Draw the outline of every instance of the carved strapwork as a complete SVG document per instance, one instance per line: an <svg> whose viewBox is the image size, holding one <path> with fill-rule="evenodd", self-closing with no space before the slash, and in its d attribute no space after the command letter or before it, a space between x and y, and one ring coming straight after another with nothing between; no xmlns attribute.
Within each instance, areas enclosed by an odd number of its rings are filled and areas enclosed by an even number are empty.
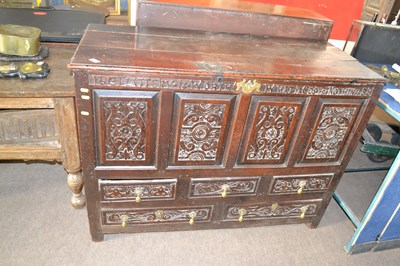
<svg viewBox="0 0 400 266"><path fill-rule="evenodd" d="M333 177L332 173L327 175L315 175L293 176L282 176L274 177L269 193L274 194L298 194L299 190L305 193L314 192L323 192L327 190Z"/></svg>
<svg viewBox="0 0 400 266"><path fill-rule="evenodd" d="M291 203L276 203L268 205L267 204L263 205L241 206L234 206L228 207L227 213L225 219L228 220L237 220L240 215L240 210L245 210L244 220L252 220L269 218L278 217L300 217L303 211L304 206L307 206L307 209L305 213L305 216L314 215L317 209L318 205L317 203L301 202L293 202Z"/></svg>
<svg viewBox="0 0 400 266"><path fill-rule="evenodd" d="M154 147L156 131L156 112L158 105L158 94L154 92L121 91L117 94L110 91L95 90L96 110L96 118L98 121L98 153L99 163L105 165L109 164L132 165L150 165L154 163Z"/></svg>
<svg viewBox="0 0 400 266"><path fill-rule="evenodd" d="M291 140L293 139L292 135L298 122L303 106L303 101L300 100L295 102L286 98L262 97L253 97L252 102L251 109L249 113L254 115L248 118L247 124L250 129L245 135L245 150L241 152L241 163L250 164L276 164L283 163L285 159L287 150Z"/></svg>
<svg viewBox="0 0 400 266"><path fill-rule="evenodd" d="M176 191L176 182L175 178L170 180L158 180L153 182L151 181L117 181L111 180L103 181L99 181L103 201L135 201L139 196L142 201L148 200L167 199L174 199Z"/></svg>
<svg viewBox="0 0 400 266"><path fill-rule="evenodd" d="M191 218L191 213L196 213L195 218L196 222L201 221L208 221L211 219L211 215L212 207L211 206L207 207L185 208L164 209L166 208L158 209L137 209L122 211L103 211L103 223L106 225L121 225L121 216L123 215L127 216L127 224L139 224L162 223L177 223L188 222Z"/></svg>
<svg viewBox="0 0 400 266"><path fill-rule="evenodd" d="M175 150L173 156L173 164L180 165L184 165L207 164L212 165L221 164L224 143L226 140L227 131L230 127L231 116L235 96L223 95L182 94L178 93L175 100L176 104L174 112L178 113L176 121L174 122L175 146Z"/></svg>
<svg viewBox="0 0 400 266"><path fill-rule="evenodd" d="M331 104L325 103L320 106L318 118L314 127L312 135L306 149L306 152L303 160L311 162L314 161L337 161L341 153L343 147L350 132L353 127L354 123L359 111L361 104Z"/></svg>

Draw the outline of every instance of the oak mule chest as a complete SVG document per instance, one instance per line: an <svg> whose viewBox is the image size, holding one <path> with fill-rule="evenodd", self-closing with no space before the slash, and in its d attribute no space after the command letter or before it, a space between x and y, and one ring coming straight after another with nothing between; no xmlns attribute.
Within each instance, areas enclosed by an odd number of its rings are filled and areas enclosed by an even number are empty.
<svg viewBox="0 0 400 266"><path fill-rule="evenodd" d="M313 228L318 225L373 110L383 85L383 79L348 55L324 42L197 31L96 25L89 25L69 66L73 69L76 87L83 172L91 234L94 241L102 241L105 234L140 232L227 228L299 223L304 223Z"/></svg>

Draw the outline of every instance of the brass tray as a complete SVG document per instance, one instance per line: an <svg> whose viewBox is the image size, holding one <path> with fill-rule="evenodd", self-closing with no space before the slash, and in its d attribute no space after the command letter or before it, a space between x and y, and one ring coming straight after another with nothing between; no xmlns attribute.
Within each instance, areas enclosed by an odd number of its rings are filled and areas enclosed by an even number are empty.
<svg viewBox="0 0 400 266"><path fill-rule="evenodd" d="M38 54L40 47L40 41L41 29L34 27L24 26L9 24L2 24L0 27L0 53L9 55L26 56L34 56Z"/></svg>

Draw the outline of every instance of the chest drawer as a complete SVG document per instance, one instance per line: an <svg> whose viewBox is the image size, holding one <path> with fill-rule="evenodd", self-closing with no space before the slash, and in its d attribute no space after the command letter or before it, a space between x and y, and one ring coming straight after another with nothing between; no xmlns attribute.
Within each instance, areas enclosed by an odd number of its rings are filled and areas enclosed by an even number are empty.
<svg viewBox="0 0 400 266"><path fill-rule="evenodd" d="M334 175L332 174L320 174L307 175L285 176L274 176L271 185L268 192L270 194L299 194L317 192L326 192L329 186Z"/></svg>
<svg viewBox="0 0 400 266"><path fill-rule="evenodd" d="M232 196L255 195L260 181L260 177L240 178L195 178L191 179L190 190L189 197L194 198L222 197L223 198Z"/></svg>
<svg viewBox="0 0 400 266"><path fill-rule="evenodd" d="M231 205L227 206L225 220L230 221L237 221L241 222L247 220L269 219L274 218L288 218L303 219L308 216L315 216L321 201L319 200L314 200L312 201L301 201L279 202L266 203L262 202L258 204L247 204L243 205L239 204Z"/></svg>
<svg viewBox="0 0 400 266"><path fill-rule="evenodd" d="M157 200L175 199L176 195L176 191L177 179L165 179L163 180L157 179L155 180L133 180L129 181L115 180L100 180L99 183L101 193L101 197L102 201L134 201L138 203L142 201Z"/></svg>
<svg viewBox="0 0 400 266"><path fill-rule="evenodd" d="M103 225L118 225L124 227L131 224L154 224L177 223L184 223L193 224L196 222L203 222L211 220L213 206L197 206L195 207L171 207L149 208L116 209L110 210L102 210Z"/></svg>

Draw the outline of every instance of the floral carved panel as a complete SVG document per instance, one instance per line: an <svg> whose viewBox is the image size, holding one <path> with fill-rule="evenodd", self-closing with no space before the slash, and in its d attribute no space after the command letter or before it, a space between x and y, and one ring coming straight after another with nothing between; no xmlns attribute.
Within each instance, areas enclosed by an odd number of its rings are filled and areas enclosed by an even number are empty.
<svg viewBox="0 0 400 266"><path fill-rule="evenodd" d="M174 111L176 115L174 122L173 129L175 141L175 149L173 152L173 163L179 165L217 165L221 163L222 156L224 151L223 148L226 141L226 131L230 130L230 125L233 101L236 96L226 95L181 94L177 94L175 99L177 103Z"/></svg>
<svg viewBox="0 0 400 266"><path fill-rule="evenodd" d="M358 107L354 106L344 107L326 105L323 108L311 142L308 147L306 154L305 159L309 160L318 159L336 159L340 152L342 145L345 141L348 134L353 125L354 119L358 111Z"/></svg>
<svg viewBox="0 0 400 266"><path fill-rule="evenodd" d="M146 101L104 101L103 105L105 116L104 122L105 124L105 131L106 160L117 160L144 161L146 158L146 113L148 108Z"/></svg>
<svg viewBox="0 0 400 266"><path fill-rule="evenodd" d="M284 148L288 140L288 135L294 125L293 121L297 114L300 108L298 105L281 105L263 104L259 106L255 125L253 128L253 137L250 141L246 157L247 161L281 161L284 155Z"/></svg>
<svg viewBox="0 0 400 266"><path fill-rule="evenodd" d="M282 164L287 158L289 148L291 144L295 139L294 131L295 133L303 109L307 100L304 98L270 97L260 96L254 96L251 103L247 120L239 160L243 164Z"/></svg>
<svg viewBox="0 0 400 266"><path fill-rule="evenodd" d="M119 91L117 94L110 90L94 90L94 96L95 104L96 134L98 142L97 149L97 159L101 165L123 165L130 166L153 165L155 156L155 145L157 130L157 115L159 100L159 93L155 92L127 91Z"/></svg>

